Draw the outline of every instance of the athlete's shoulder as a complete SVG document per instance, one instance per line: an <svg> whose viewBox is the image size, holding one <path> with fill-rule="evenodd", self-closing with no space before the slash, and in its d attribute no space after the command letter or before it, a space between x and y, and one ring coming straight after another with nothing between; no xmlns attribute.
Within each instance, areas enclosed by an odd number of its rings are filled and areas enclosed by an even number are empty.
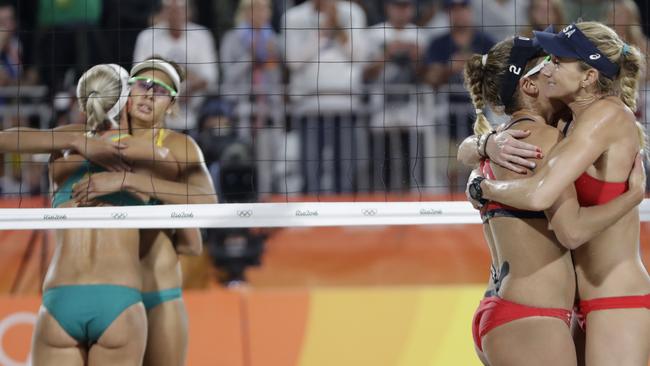
<svg viewBox="0 0 650 366"><path fill-rule="evenodd" d="M193 138L189 135L172 130L165 130L167 135L163 141L163 145L169 148L176 157L183 160L198 161L203 160L203 155L199 146Z"/></svg>
<svg viewBox="0 0 650 366"><path fill-rule="evenodd" d="M580 134L587 134L591 136L615 136L626 131L626 126L630 127L634 127L634 123L624 123L627 122L635 122L636 118L633 112L616 97L606 97L595 102L576 118L576 124L575 133Z"/></svg>

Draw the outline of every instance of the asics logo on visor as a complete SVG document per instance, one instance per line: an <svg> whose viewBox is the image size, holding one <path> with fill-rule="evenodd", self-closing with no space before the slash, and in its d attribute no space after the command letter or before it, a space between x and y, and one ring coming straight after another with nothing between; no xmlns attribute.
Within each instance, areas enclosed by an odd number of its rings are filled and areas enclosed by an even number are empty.
<svg viewBox="0 0 650 366"><path fill-rule="evenodd" d="M588 57L592 60L597 60L601 58L601 55L599 54L592 54Z"/></svg>

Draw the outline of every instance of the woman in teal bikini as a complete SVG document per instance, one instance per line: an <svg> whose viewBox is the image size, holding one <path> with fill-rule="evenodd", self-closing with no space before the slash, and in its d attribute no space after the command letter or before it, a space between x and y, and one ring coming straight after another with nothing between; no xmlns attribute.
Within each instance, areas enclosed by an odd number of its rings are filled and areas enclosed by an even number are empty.
<svg viewBox="0 0 650 366"><path fill-rule="evenodd" d="M70 229L56 231L57 246L44 282L43 305L40 311L34 334L32 359L34 365L141 365L146 339L146 317L140 292L142 280L140 270L138 247L140 237L138 229ZM87 117L87 125L92 132L102 139L114 134L110 129L117 127L117 117L128 94L125 71L118 66L97 65L84 74L79 83L79 102ZM79 204L72 198L72 185L85 174L100 169L76 155L58 158L53 157L50 166L50 177L55 186L60 186L52 200L55 207L73 207ZM117 195L96 198L102 205L127 204L143 204L147 197L134 195L128 192L121 192Z"/></svg>

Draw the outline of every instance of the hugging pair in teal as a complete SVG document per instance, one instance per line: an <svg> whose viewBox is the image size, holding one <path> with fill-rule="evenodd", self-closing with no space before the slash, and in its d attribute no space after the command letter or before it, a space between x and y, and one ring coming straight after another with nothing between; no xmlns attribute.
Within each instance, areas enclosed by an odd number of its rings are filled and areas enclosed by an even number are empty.
<svg viewBox="0 0 650 366"><path fill-rule="evenodd" d="M67 333L81 344L95 344L101 336L117 317L132 305L142 302L148 311L165 302L181 298L182 294L181 288L176 288L153 292L143 293L136 289L124 286L104 284L94 284L90 285L69 285L56 287L45 290L43 297L43 305L47 310ZM85 160L80 167L64 181L60 188L53 194L52 207L57 207L72 199L74 185L89 174L105 171L105 169ZM123 206L160 204L159 200L151 200L146 203L140 200L126 190L101 196L100 200L116 206Z"/></svg>
<svg viewBox="0 0 650 366"><path fill-rule="evenodd" d="M180 288L176 288L153 292L142 293L136 289L124 286L101 284L91 285L69 285L56 287L45 290L43 297L43 305L52 316L67 333L81 344L95 344L106 330L120 314L133 305L142 302L148 311L165 302L182 298L182 292Z"/></svg>

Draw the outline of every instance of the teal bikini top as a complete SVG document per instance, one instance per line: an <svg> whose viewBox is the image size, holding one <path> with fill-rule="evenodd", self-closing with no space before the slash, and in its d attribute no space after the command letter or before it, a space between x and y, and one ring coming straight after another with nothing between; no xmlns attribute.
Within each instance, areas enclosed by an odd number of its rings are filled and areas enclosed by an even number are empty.
<svg viewBox="0 0 650 366"><path fill-rule="evenodd" d="M72 199L73 187L76 183L80 181L89 174L106 171L105 169L97 165L86 160L79 169L66 179L59 189L54 194L52 200L52 207L55 208ZM128 191L120 191L98 197L100 200L114 206L158 205L163 203L156 199L152 199L147 202L142 201ZM161 146L164 139L168 132L164 129L159 129L156 139L156 146ZM127 138L131 135L116 133L108 137L112 141L118 141L121 139Z"/></svg>
<svg viewBox="0 0 650 366"><path fill-rule="evenodd" d="M106 171L105 169L92 163L85 161L80 168L67 178L57 191L54 194L52 200L52 207L55 208L72 199L73 187L76 183L80 181L89 174ZM120 191L101 196L98 198L103 202L105 202L114 206L125 206L146 205L151 203L146 203L139 199L129 192L125 191Z"/></svg>

